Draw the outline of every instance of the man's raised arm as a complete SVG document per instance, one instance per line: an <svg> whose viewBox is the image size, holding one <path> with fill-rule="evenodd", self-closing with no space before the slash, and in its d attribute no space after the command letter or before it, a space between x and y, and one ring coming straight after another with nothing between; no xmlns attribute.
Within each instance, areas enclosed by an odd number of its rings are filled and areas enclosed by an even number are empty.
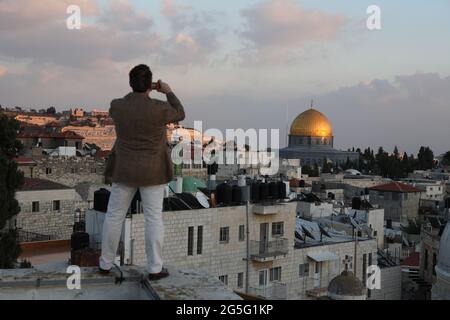
<svg viewBox="0 0 450 320"><path fill-rule="evenodd" d="M166 114L165 119L166 124L177 123L185 119L185 113L184 108L179 100L176 96L171 89L169 85L159 80L158 92L166 94L168 107L166 110Z"/></svg>

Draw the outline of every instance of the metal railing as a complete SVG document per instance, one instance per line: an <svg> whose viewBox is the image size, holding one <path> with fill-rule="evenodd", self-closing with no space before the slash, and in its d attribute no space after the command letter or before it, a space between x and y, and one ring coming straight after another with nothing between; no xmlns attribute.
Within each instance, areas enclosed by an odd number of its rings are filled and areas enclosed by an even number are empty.
<svg viewBox="0 0 450 320"><path fill-rule="evenodd" d="M284 239L279 239L272 241L250 241L250 254L251 258L263 258L274 257L280 255L284 255L288 254L288 240L283 238Z"/></svg>
<svg viewBox="0 0 450 320"><path fill-rule="evenodd" d="M272 282L269 286L254 288L256 287L250 287L249 290L249 294L265 299L270 300L286 300L287 298L287 285L286 283L278 282Z"/></svg>

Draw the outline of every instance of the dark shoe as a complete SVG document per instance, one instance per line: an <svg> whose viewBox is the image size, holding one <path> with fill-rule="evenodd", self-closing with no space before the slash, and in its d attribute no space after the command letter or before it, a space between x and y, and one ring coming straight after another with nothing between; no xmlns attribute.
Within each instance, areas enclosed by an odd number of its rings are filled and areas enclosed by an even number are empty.
<svg viewBox="0 0 450 320"><path fill-rule="evenodd" d="M110 272L110 270L106 270L99 267L99 273L102 275L108 275Z"/></svg>
<svg viewBox="0 0 450 320"><path fill-rule="evenodd" d="M156 274L149 274L148 277L150 281L156 281L165 278L169 276L169 273L167 269L165 268L163 268L161 272Z"/></svg>

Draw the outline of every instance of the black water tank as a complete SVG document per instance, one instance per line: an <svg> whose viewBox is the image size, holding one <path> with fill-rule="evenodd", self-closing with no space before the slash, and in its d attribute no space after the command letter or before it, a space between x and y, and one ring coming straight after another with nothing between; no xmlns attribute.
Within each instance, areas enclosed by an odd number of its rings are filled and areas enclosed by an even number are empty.
<svg viewBox="0 0 450 320"><path fill-rule="evenodd" d="M229 184L225 183L221 183L223 184L218 185L216 190L217 192L217 203L220 204L227 205L231 205L232 201L232 188Z"/></svg>
<svg viewBox="0 0 450 320"><path fill-rule="evenodd" d="M85 232L75 232L77 233L73 233L71 237L71 249L74 250L81 250L89 247L89 234Z"/></svg>
<svg viewBox="0 0 450 320"><path fill-rule="evenodd" d="M305 180L300 180L299 185L300 188L304 188L306 185L306 184Z"/></svg>
<svg viewBox="0 0 450 320"><path fill-rule="evenodd" d="M101 212L107 212L110 195L110 191L106 189L102 188L94 192L94 210Z"/></svg>
<svg viewBox="0 0 450 320"><path fill-rule="evenodd" d="M270 190L269 185L268 183L262 183L261 182L259 191L260 197L260 201L264 201L268 200L270 194Z"/></svg>
<svg viewBox="0 0 450 320"><path fill-rule="evenodd" d="M232 187L232 202L236 204L241 204L242 202L242 194L241 187L240 187L236 185Z"/></svg>
<svg viewBox="0 0 450 320"><path fill-rule="evenodd" d="M359 210L361 209L361 198L357 197L354 197L352 200L352 209Z"/></svg>
<svg viewBox="0 0 450 320"><path fill-rule="evenodd" d="M260 201L260 183L256 181L251 183L251 201L256 203Z"/></svg>
<svg viewBox="0 0 450 320"><path fill-rule="evenodd" d="M445 201L445 208L450 209L450 198L446 198Z"/></svg>
<svg viewBox="0 0 450 320"><path fill-rule="evenodd" d="M278 184L278 199L280 199L281 200L286 198L287 197L286 192L286 185L283 181L279 181Z"/></svg>
<svg viewBox="0 0 450 320"><path fill-rule="evenodd" d="M278 183L276 182L270 182L269 185L269 191L270 199L271 199L275 200L279 198L279 194Z"/></svg>

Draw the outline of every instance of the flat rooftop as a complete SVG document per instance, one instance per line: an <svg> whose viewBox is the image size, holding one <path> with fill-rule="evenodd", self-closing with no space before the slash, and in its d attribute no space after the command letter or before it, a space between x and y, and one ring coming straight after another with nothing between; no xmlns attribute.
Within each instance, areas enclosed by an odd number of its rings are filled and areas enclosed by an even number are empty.
<svg viewBox="0 0 450 320"><path fill-rule="evenodd" d="M68 290L67 285L67 279L72 275L66 272L67 265L63 263L44 265L31 269L0 270L0 300L243 300L239 296L223 284L220 280L201 271L179 269L169 266L170 277L157 281L149 281L144 268L132 266L122 267L120 271L115 269L108 275L100 275L97 268L81 268L81 290Z"/></svg>

